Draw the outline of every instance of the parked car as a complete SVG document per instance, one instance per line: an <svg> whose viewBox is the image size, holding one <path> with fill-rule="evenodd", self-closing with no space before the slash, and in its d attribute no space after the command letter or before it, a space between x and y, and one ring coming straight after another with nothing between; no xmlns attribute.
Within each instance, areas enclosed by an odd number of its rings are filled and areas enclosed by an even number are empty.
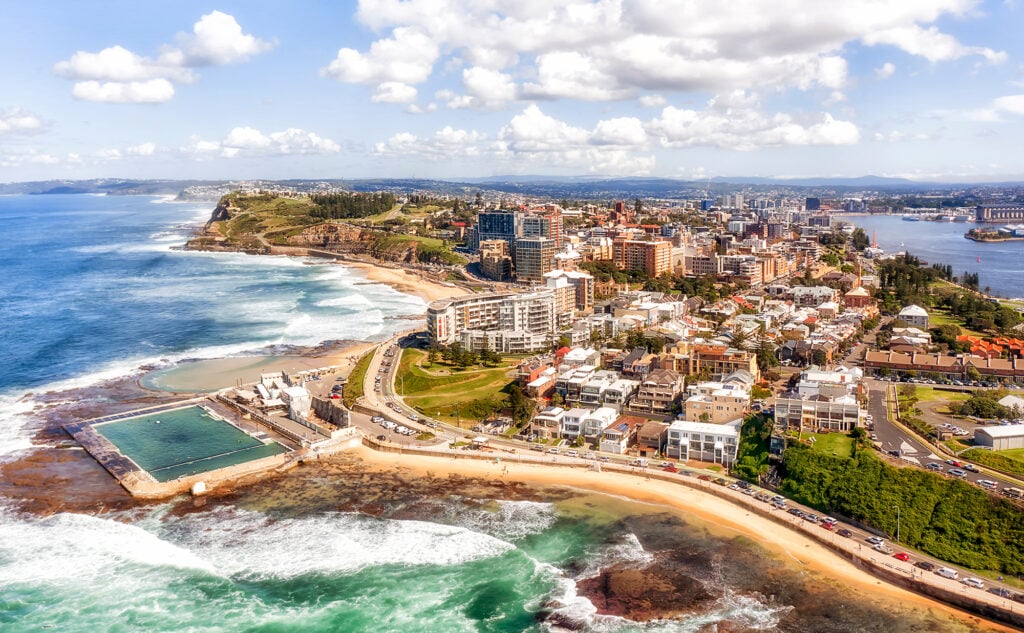
<svg viewBox="0 0 1024 633"><path fill-rule="evenodd" d="M953 468L948 471L948 474L955 477L962 478L966 476L966 472L964 470L957 468Z"/></svg>
<svg viewBox="0 0 1024 633"><path fill-rule="evenodd" d="M963 469L973 473L975 473L979 472L977 468L974 464L970 463L964 463L963 465Z"/></svg>
<svg viewBox="0 0 1024 633"><path fill-rule="evenodd" d="M947 567L940 567L935 570L936 574L946 578L956 580L959 576L958 572L954 569Z"/></svg>
<svg viewBox="0 0 1024 633"><path fill-rule="evenodd" d="M974 577L965 577L960 581L964 584L968 586L980 589L984 589L984 583L981 579Z"/></svg>
<svg viewBox="0 0 1024 633"><path fill-rule="evenodd" d="M547 453L552 454L557 454L560 452L558 447L552 447L548 448Z"/></svg>
<svg viewBox="0 0 1024 633"><path fill-rule="evenodd" d="M910 555L906 552L899 552L894 554L894 558L898 559L898 560L906 562L910 561Z"/></svg>
<svg viewBox="0 0 1024 633"><path fill-rule="evenodd" d="M915 567L917 567L925 571L933 571L936 566L934 563L927 561L919 561L915 563Z"/></svg>
<svg viewBox="0 0 1024 633"><path fill-rule="evenodd" d="M673 464L669 463L667 465L663 466L663 470L664 472L675 473L679 473L679 469Z"/></svg>
<svg viewBox="0 0 1024 633"><path fill-rule="evenodd" d="M576 450L569 450L567 451L566 451L565 455L569 457L578 457L580 453Z"/></svg>
<svg viewBox="0 0 1024 633"><path fill-rule="evenodd" d="M846 528L843 528L835 532L839 535L846 538L851 538L855 535L852 531Z"/></svg>
<svg viewBox="0 0 1024 633"><path fill-rule="evenodd" d="M883 543L884 543L884 539L881 538L876 536L872 536L865 539L867 540L865 541L873 545L877 545Z"/></svg>

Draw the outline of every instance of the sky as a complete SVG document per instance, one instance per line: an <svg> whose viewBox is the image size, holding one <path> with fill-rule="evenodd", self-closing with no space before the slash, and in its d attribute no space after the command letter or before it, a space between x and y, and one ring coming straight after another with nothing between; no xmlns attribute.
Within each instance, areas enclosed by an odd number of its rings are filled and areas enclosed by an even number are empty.
<svg viewBox="0 0 1024 633"><path fill-rule="evenodd" d="M934 181L1024 180L1024 4L1022 0L906 0L845 2L841 0L410 0L224 2L109 0L7 1L0 22L0 181L97 178L455 178L519 174L571 176L651 176L692 179L720 176L820 177L878 175Z"/></svg>

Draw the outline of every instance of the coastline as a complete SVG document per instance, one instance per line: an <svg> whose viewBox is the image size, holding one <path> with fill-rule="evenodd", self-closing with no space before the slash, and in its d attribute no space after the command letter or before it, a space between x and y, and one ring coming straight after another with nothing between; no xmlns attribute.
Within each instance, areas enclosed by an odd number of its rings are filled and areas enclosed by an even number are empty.
<svg viewBox="0 0 1024 633"><path fill-rule="evenodd" d="M402 471L416 476L436 477L440 472L449 477L457 476L545 487L564 487L602 494L668 509L685 515L689 514L729 532L750 538L777 556L790 560L807 571L901 604L909 604L940 612L946 617L970 624L982 623L991 630L1010 632L1016 629L971 614L944 603L907 590L878 578L800 532L760 516L737 504L698 489L652 478L643 478L623 473L517 462L510 459L499 461L451 458L379 452L364 445L346 452L346 456L356 458L369 466L366 470Z"/></svg>
<svg viewBox="0 0 1024 633"><path fill-rule="evenodd" d="M434 300L468 294L467 290L454 284L450 285L432 280L410 268L398 266L394 267L359 260L346 259L338 261L339 265L346 266L360 271L363 276L370 282L385 284L402 293L417 296L429 303Z"/></svg>

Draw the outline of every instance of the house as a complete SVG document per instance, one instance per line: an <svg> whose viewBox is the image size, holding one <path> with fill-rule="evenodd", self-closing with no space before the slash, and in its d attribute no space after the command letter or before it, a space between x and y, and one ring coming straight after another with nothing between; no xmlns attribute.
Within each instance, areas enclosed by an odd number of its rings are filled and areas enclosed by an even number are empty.
<svg viewBox="0 0 1024 633"><path fill-rule="evenodd" d="M726 384L722 382L702 382L690 386L687 391L689 395L683 405L684 419L704 422L714 424L720 424L731 421L744 416L749 409L750 395L748 391L735 384Z"/></svg>
<svg viewBox="0 0 1024 633"><path fill-rule="evenodd" d="M564 439L574 440L578 437L582 435L583 429L584 421L593 411L583 408L574 408L567 411L565 411L561 419L561 424L559 434Z"/></svg>
<svg viewBox="0 0 1024 633"><path fill-rule="evenodd" d="M605 429L603 434L600 439L599 447L599 451L616 454L625 454L630 445L636 438L638 430L642 424L642 419L624 416L613 424Z"/></svg>
<svg viewBox="0 0 1024 633"><path fill-rule="evenodd" d="M544 409L535 416L531 422L530 430L530 434L534 437L547 440L559 437L561 430L562 419L566 411L562 407L552 406Z"/></svg>
<svg viewBox="0 0 1024 633"><path fill-rule="evenodd" d="M725 465L728 469L736 461L742 419L721 425L679 420L668 426L665 452L667 456L683 460L694 460Z"/></svg>
<svg viewBox="0 0 1024 633"><path fill-rule="evenodd" d="M634 411L659 414L667 414L672 412L678 398L682 392L683 382L679 374L673 371L660 369L653 371L642 381L638 390L631 403L631 407Z"/></svg>
<svg viewBox="0 0 1024 633"><path fill-rule="evenodd" d="M776 425L783 428L817 432L839 432L848 433L854 428L861 426L866 413L858 404L856 396L849 394L832 396L825 393L804 397L794 391L777 398L775 402L775 415Z"/></svg>
<svg viewBox="0 0 1024 633"><path fill-rule="evenodd" d="M929 316L926 310L916 305L912 304L902 309L897 315L897 319L905 322L910 326L917 327L926 330L929 328Z"/></svg>
<svg viewBox="0 0 1024 633"><path fill-rule="evenodd" d="M670 423L661 421L649 420L644 420L641 418L634 418L641 421L637 431L637 440L636 444L639 451L642 456L651 455L661 453L664 446L667 430Z"/></svg>
<svg viewBox="0 0 1024 633"><path fill-rule="evenodd" d="M618 417L618 413L615 409L607 407L602 407L593 411L583 419L582 430L582 435L587 442L593 443L597 443L608 427L612 426Z"/></svg>

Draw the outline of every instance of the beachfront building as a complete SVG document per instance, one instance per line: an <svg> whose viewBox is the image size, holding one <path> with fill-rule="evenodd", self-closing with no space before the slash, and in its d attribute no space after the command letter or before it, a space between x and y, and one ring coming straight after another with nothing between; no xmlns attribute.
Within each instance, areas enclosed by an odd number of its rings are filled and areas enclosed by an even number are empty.
<svg viewBox="0 0 1024 633"><path fill-rule="evenodd" d="M839 432L848 433L858 426L862 426L866 412L859 406L856 396L848 394L836 396L830 396L823 393L817 395L802 397L797 392L790 392L777 398L775 402L775 418L777 426L802 432Z"/></svg>
<svg viewBox="0 0 1024 633"><path fill-rule="evenodd" d="M541 439L548 440L559 437L561 430L561 426L563 417L566 412L562 407L552 406L544 409L535 416L531 422L530 430L530 434L534 437Z"/></svg>
<svg viewBox="0 0 1024 633"><path fill-rule="evenodd" d="M582 435L583 432L584 422L593 412L589 409L577 407L564 412L561 419L561 423L559 432L559 436L564 439L573 440Z"/></svg>
<svg viewBox="0 0 1024 633"><path fill-rule="evenodd" d="M573 316L572 304L566 305L561 294L569 293L571 289L544 288L524 293L503 292L476 294L440 299L430 303L427 310L427 330L431 343L442 346L460 342L464 348L475 351L485 348L504 353L523 353L542 349L550 344L559 330L570 323Z"/></svg>
<svg viewBox="0 0 1024 633"><path fill-rule="evenodd" d="M705 422L713 424L722 424L744 416L749 409L750 399L750 392L738 384L718 382L701 382L688 388L689 397L684 401L683 412L685 419Z"/></svg>
<svg viewBox="0 0 1024 633"><path fill-rule="evenodd" d="M603 452L615 454L625 454L628 448L635 438L640 424L638 420L634 418L622 418L609 427L605 429L598 446L599 450Z"/></svg>
<svg viewBox="0 0 1024 633"><path fill-rule="evenodd" d="M649 373L641 383L636 394L631 402L630 407L633 411L656 414L666 414L672 412L683 389L683 381L680 375L673 371L665 369L659 369Z"/></svg>
<svg viewBox="0 0 1024 633"><path fill-rule="evenodd" d="M737 420L724 424L713 424L681 420L673 422L668 426L665 450L666 456L684 460L693 460L724 465L727 469L736 461L742 420Z"/></svg>
<svg viewBox="0 0 1024 633"><path fill-rule="evenodd" d="M581 431L585 440L590 443L597 443L607 428L611 427L618 417L618 413L615 409L607 407L600 407L592 412L584 418Z"/></svg>

